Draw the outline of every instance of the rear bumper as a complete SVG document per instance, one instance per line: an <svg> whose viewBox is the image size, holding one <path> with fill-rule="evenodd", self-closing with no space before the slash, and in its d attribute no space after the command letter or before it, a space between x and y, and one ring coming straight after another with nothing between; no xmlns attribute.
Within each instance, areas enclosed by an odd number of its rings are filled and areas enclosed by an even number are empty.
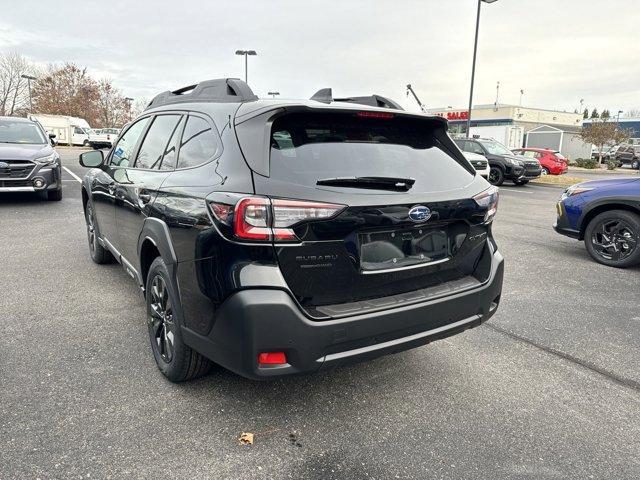
<svg viewBox="0 0 640 480"><path fill-rule="evenodd" d="M110 148L112 147L112 143L107 141L89 141L89 144L92 148L97 149Z"/></svg>
<svg viewBox="0 0 640 480"><path fill-rule="evenodd" d="M214 325L209 335L202 335L183 327L183 335L186 343L215 362L245 377L256 379L311 372L370 359L420 346L479 325L493 315L498 307L503 282L503 258L499 252L494 252L491 261L491 273L487 282L474 289L432 300L380 311L325 321L315 321L306 317L288 293L278 289L250 289L239 291L227 299L219 308ZM286 354L288 363L277 367L260 368L257 364L258 353L283 350Z"/></svg>

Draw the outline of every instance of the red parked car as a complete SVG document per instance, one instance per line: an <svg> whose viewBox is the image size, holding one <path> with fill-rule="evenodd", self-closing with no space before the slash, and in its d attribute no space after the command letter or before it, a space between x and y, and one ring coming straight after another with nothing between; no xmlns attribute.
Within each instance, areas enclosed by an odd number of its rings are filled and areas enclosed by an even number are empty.
<svg viewBox="0 0 640 480"><path fill-rule="evenodd" d="M566 173L568 169L568 162L566 158L561 155L558 151L548 149L536 148L523 148L513 150L514 155L515 154L537 159L540 163L542 168L542 175L550 174L555 175L560 175Z"/></svg>

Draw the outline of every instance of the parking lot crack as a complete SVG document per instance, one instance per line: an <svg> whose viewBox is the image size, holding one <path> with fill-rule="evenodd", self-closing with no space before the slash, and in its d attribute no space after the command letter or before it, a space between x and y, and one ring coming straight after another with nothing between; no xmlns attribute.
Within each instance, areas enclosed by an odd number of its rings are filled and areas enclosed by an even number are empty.
<svg viewBox="0 0 640 480"><path fill-rule="evenodd" d="M617 374L613 372L606 370L591 362L579 358L551 347L539 343L526 337L502 328L492 323L484 323L485 326L512 339L519 341L550 354L577 365L599 375L606 377L609 380L625 387L640 391L640 382Z"/></svg>

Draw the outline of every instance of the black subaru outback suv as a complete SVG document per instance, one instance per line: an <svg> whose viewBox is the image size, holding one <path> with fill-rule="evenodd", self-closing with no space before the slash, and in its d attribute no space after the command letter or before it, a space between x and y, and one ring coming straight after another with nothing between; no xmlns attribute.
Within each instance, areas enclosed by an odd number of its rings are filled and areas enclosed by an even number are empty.
<svg viewBox="0 0 640 480"><path fill-rule="evenodd" d="M542 171L541 166L538 160L517 155L512 152L500 143L492 139L477 138L456 139L454 141L459 148L464 151L481 154L487 158L490 164L489 181L492 185L498 186L502 185L505 180L511 180L514 184L519 186L524 185L533 179L540 177Z"/></svg>
<svg viewBox="0 0 640 480"><path fill-rule="evenodd" d="M156 96L142 115L128 125L105 159L101 151L84 152L79 163L92 169L83 180L82 191L91 257L99 264L116 258L141 287L146 299L151 347L160 370L172 381L182 381L205 373L213 362L253 379L314 371L416 347L479 325L494 314L500 301L504 262L492 237L491 225L498 203L498 191L479 176L448 137L446 119L404 112L396 103L379 96L333 99L330 89L321 90L308 101L259 100L245 83L236 79L213 80Z"/></svg>

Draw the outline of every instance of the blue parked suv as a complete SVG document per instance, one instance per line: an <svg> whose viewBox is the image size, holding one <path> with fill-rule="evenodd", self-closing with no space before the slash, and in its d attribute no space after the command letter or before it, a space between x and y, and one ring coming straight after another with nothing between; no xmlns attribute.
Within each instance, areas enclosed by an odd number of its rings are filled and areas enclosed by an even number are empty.
<svg viewBox="0 0 640 480"><path fill-rule="evenodd" d="M566 189L557 205L557 219L554 229L559 233L584 241L588 252L597 262L610 266L622 268L640 264L640 182L640 178L619 178L613 179L590 181L576 184Z"/></svg>

